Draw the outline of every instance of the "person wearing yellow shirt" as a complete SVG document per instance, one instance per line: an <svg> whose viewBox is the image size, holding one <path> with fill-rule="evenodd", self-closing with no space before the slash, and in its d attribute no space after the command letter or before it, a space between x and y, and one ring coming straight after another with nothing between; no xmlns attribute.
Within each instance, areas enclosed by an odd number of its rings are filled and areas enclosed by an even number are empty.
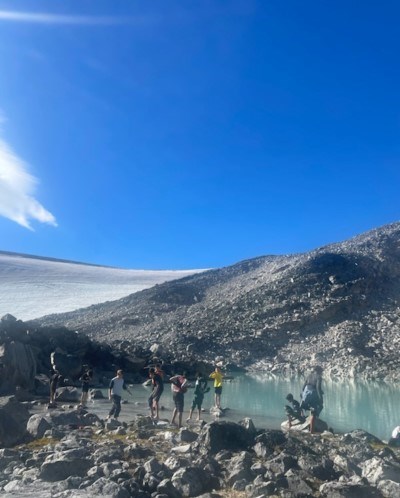
<svg viewBox="0 0 400 498"><path fill-rule="evenodd" d="M214 379L215 401L215 407L219 409L221 409L221 395L222 391L223 375L220 368L216 365L214 372L211 373L209 377L213 379Z"/></svg>

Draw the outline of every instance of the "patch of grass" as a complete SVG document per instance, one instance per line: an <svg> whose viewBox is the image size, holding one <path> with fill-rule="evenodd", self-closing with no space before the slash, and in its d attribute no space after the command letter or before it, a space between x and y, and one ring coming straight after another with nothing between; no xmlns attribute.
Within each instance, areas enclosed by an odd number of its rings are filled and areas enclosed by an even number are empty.
<svg viewBox="0 0 400 498"><path fill-rule="evenodd" d="M46 446L55 446L59 441L58 439L52 438L39 438L41 439L36 439L22 445L18 446L18 450L19 449L38 450L43 448Z"/></svg>

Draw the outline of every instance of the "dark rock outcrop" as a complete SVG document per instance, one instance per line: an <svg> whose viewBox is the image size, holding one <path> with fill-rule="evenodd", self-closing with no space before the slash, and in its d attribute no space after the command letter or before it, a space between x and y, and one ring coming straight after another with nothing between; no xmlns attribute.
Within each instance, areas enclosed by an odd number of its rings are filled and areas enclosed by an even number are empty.
<svg viewBox="0 0 400 498"><path fill-rule="evenodd" d="M0 397L0 448L10 447L24 440L27 434L27 425L30 415L25 405L17 401L15 397Z"/></svg>

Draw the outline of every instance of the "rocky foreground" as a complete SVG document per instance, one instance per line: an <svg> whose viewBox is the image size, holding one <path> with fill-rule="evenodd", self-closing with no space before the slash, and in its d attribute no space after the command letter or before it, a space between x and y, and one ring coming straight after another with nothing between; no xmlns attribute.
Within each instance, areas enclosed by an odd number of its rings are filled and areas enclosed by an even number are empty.
<svg viewBox="0 0 400 498"><path fill-rule="evenodd" d="M8 440L8 447L0 450L0 495L4 498L28 496L32 498L102 497L119 498L247 497L254 498L271 496L289 498L323 497L328 498L398 498L400 494L400 452L360 429L341 436L326 432L319 435L311 435L306 432L284 432L277 430L256 430L250 418L238 423L219 421L178 429L161 422L156 427L149 417L139 416L128 424L113 420L101 420L97 416L82 409L51 410L33 415L29 411L30 405L17 402L14 398L0 398L0 441L4 439L12 428L14 441Z"/></svg>
<svg viewBox="0 0 400 498"><path fill-rule="evenodd" d="M94 306L69 313L44 317L33 324L51 327L58 325L87 334L91 338L110 344L115 340L124 341L147 348L156 343L166 348L174 358L189 360L196 358L211 363L216 355L222 355L231 363L241 367L270 371L287 375L301 375L317 362L324 367L325 374L337 378L358 378L391 381L400 381L400 358L397 345L400 341L400 223L393 223L344 242L323 247L307 253L282 256L265 256L242 262L232 266L206 272L163 284L116 301Z"/></svg>

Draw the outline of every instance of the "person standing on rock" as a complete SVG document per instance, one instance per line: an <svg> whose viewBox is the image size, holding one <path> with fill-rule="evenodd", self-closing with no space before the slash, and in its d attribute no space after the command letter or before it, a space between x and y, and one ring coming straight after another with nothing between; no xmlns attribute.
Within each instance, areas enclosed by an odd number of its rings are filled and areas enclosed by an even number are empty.
<svg viewBox="0 0 400 498"><path fill-rule="evenodd" d="M223 375L219 366L216 366L214 372L211 373L209 377L214 380L215 402L215 407L221 410L221 398L223 379Z"/></svg>
<svg viewBox="0 0 400 498"><path fill-rule="evenodd" d="M58 370L52 370L50 376L50 405L55 405L55 398L58 385L61 382L62 378Z"/></svg>
<svg viewBox="0 0 400 498"><path fill-rule="evenodd" d="M126 390L131 396L132 394L128 388L125 383L123 376L123 372L120 368L116 373L118 375L111 380L109 388L109 399L113 401L113 405L109 413L108 418L115 417L113 418L118 419L121 409L121 401L123 390Z"/></svg>
<svg viewBox="0 0 400 498"><path fill-rule="evenodd" d="M313 433L315 429L315 420L317 419L323 408L323 400L322 379L322 374L323 370L321 366L315 366L307 377L303 386L302 395L301 409L310 410L310 433Z"/></svg>
<svg viewBox="0 0 400 498"><path fill-rule="evenodd" d="M194 396L192 404L187 421L190 421L194 410L197 406L198 412L198 416L197 421L201 420L201 413L202 405L205 393L211 389L207 385L207 381L199 371L196 377L195 387L194 392Z"/></svg>
<svg viewBox="0 0 400 498"><path fill-rule="evenodd" d="M152 384L153 389L148 401L149 402L150 414L153 419L158 420L159 418L159 401L164 389L164 384L161 375L156 372L155 368L150 368L149 374Z"/></svg>
<svg viewBox="0 0 400 498"><path fill-rule="evenodd" d="M173 399L175 406L171 422L171 425L175 425L175 419L178 414L178 427L181 428L182 426L182 417L184 409L184 394L187 390L187 380L185 374L181 375L177 374L179 375L175 375L169 379L171 383L171 388L173 395Z"/></svg>
<svg viewBox="0 0 400 498"><path fill-rule="evenodd" d="M81 406L84 407L86 406L88 399L90 382L93 376L93 370L89 369L87 369L79 379L80 383L81 381L82 383Z"/></svg>

